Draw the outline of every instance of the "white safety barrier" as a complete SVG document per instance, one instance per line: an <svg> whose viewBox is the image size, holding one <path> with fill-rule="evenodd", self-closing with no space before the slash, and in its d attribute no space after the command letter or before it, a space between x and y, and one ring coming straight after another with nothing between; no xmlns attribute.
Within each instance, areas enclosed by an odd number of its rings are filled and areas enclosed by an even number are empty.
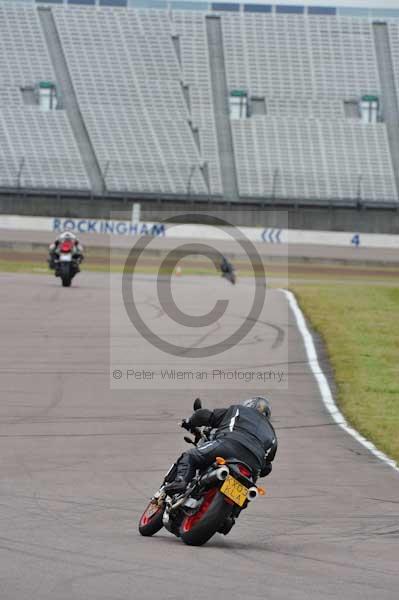
<svg viewBox="0 0 399 600"><path fill-rule="evenodd" d="M132 236L147 235L156 237L229 240L246 238L253 242L268 244L296 244L336 246L346 247L350 246L376 248L399 248L399 235L371 234L352 232L340 232L301 230L293 230L273 228L258 228L250 227L222 228L214 226L183 224L167 224L152 222L138 222L97 219L85 219L56 217L56 218L9 215L0 215L0 229L32 231L60 232L68 229L79 235L89 233L122 236Z"/></svg>

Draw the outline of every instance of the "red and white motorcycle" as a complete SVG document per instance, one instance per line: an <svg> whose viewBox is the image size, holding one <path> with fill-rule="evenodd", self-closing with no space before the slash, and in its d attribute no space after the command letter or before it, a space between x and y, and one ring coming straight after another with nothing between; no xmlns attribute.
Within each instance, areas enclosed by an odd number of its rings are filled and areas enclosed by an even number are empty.
<svg viewBox="0 0 399 600"><path fill-rule="evenodd" d="M61 278L63 287L70 287L73 278L80 270L80 264L81 260L80 256L76 251L74 242L68 239L61 242L55 251L54 266L56 276Z"/></svg>

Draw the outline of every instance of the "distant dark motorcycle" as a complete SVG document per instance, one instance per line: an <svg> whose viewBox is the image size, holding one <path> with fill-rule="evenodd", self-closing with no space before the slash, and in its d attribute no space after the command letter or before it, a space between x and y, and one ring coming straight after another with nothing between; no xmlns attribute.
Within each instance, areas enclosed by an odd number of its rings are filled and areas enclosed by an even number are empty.
<svg viewBox="0 0 399 600"><path fill-rule="evenodd" d="M226 257L223 257L220 267L221 273L222 273L222 277L228 280L231 284L235 285L236 283L236 276L234 267L230 261L228 261Z"/></svg>
<svg viewBox="0 0 399 600"><path fill-rule="evenodd" d="M74 277L80 270L81 256L75 252L74 244L71 240L66 240L59 245L54 252L53 263L56 277L60 277L62 282L62 287L69 287Z"/></svg>
<svg viewBox="0 0 399 600"><path fill-rule="evenodd" d="M144 536L152 536L164 527L171 533L180 538L186 545L202 546L217 533L226 535L230 532L242 510L246 509L249 503L265 493L263 489L256 486L256 480L249 466L240 460L217 457L215 462L203 472L198 471L184 492L171 498L165 491L165 485L174 479L177 465L173 465L166 475L161 486L151 499L139 521L139 533ZM190 429L186 420L181 425L195 436L193 441L189 436L184 438L186 442L200 446L212 438L212 429L207 427ZM198 398L194 403L194 410L201 408L201 403Z"/></svg>
<svg viewBox="0 0 399 600"><path fill-rule="evenodd" d="M231 284L235 285L236 283L236 275L234 271L235 270L228 272L222 272L222 277L228 280Z"/></svg>

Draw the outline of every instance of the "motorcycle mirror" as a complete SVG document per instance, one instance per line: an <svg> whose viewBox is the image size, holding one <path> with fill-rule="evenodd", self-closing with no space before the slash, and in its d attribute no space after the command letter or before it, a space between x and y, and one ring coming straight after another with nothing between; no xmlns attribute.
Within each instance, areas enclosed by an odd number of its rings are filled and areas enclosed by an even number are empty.
<svg viewBox="0 0 399 600"><path fill-rule="evenodd" d="M184 436L184 439L187 443L195 445L195 443L190 437L186 436Z"/></svg>
<svg viewBox="0 0 399 600"><path fill-rule="evenodd" d="M194 411L198 410L202 408L202 403L200 399L201 398L196 398L193 404L193 407Z"/></svg>

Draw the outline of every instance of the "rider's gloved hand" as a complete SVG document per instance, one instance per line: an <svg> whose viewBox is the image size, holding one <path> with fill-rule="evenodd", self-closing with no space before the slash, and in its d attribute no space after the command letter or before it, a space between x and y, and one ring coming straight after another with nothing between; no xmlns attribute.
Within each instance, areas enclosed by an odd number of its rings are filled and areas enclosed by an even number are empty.
<svg viewBox="0 0 399 600"><path fill-rule="evenodd" d="M183 419L181 423L181 427L187 430L187 431L191 431L192 428L190 419Z"/></svg>

